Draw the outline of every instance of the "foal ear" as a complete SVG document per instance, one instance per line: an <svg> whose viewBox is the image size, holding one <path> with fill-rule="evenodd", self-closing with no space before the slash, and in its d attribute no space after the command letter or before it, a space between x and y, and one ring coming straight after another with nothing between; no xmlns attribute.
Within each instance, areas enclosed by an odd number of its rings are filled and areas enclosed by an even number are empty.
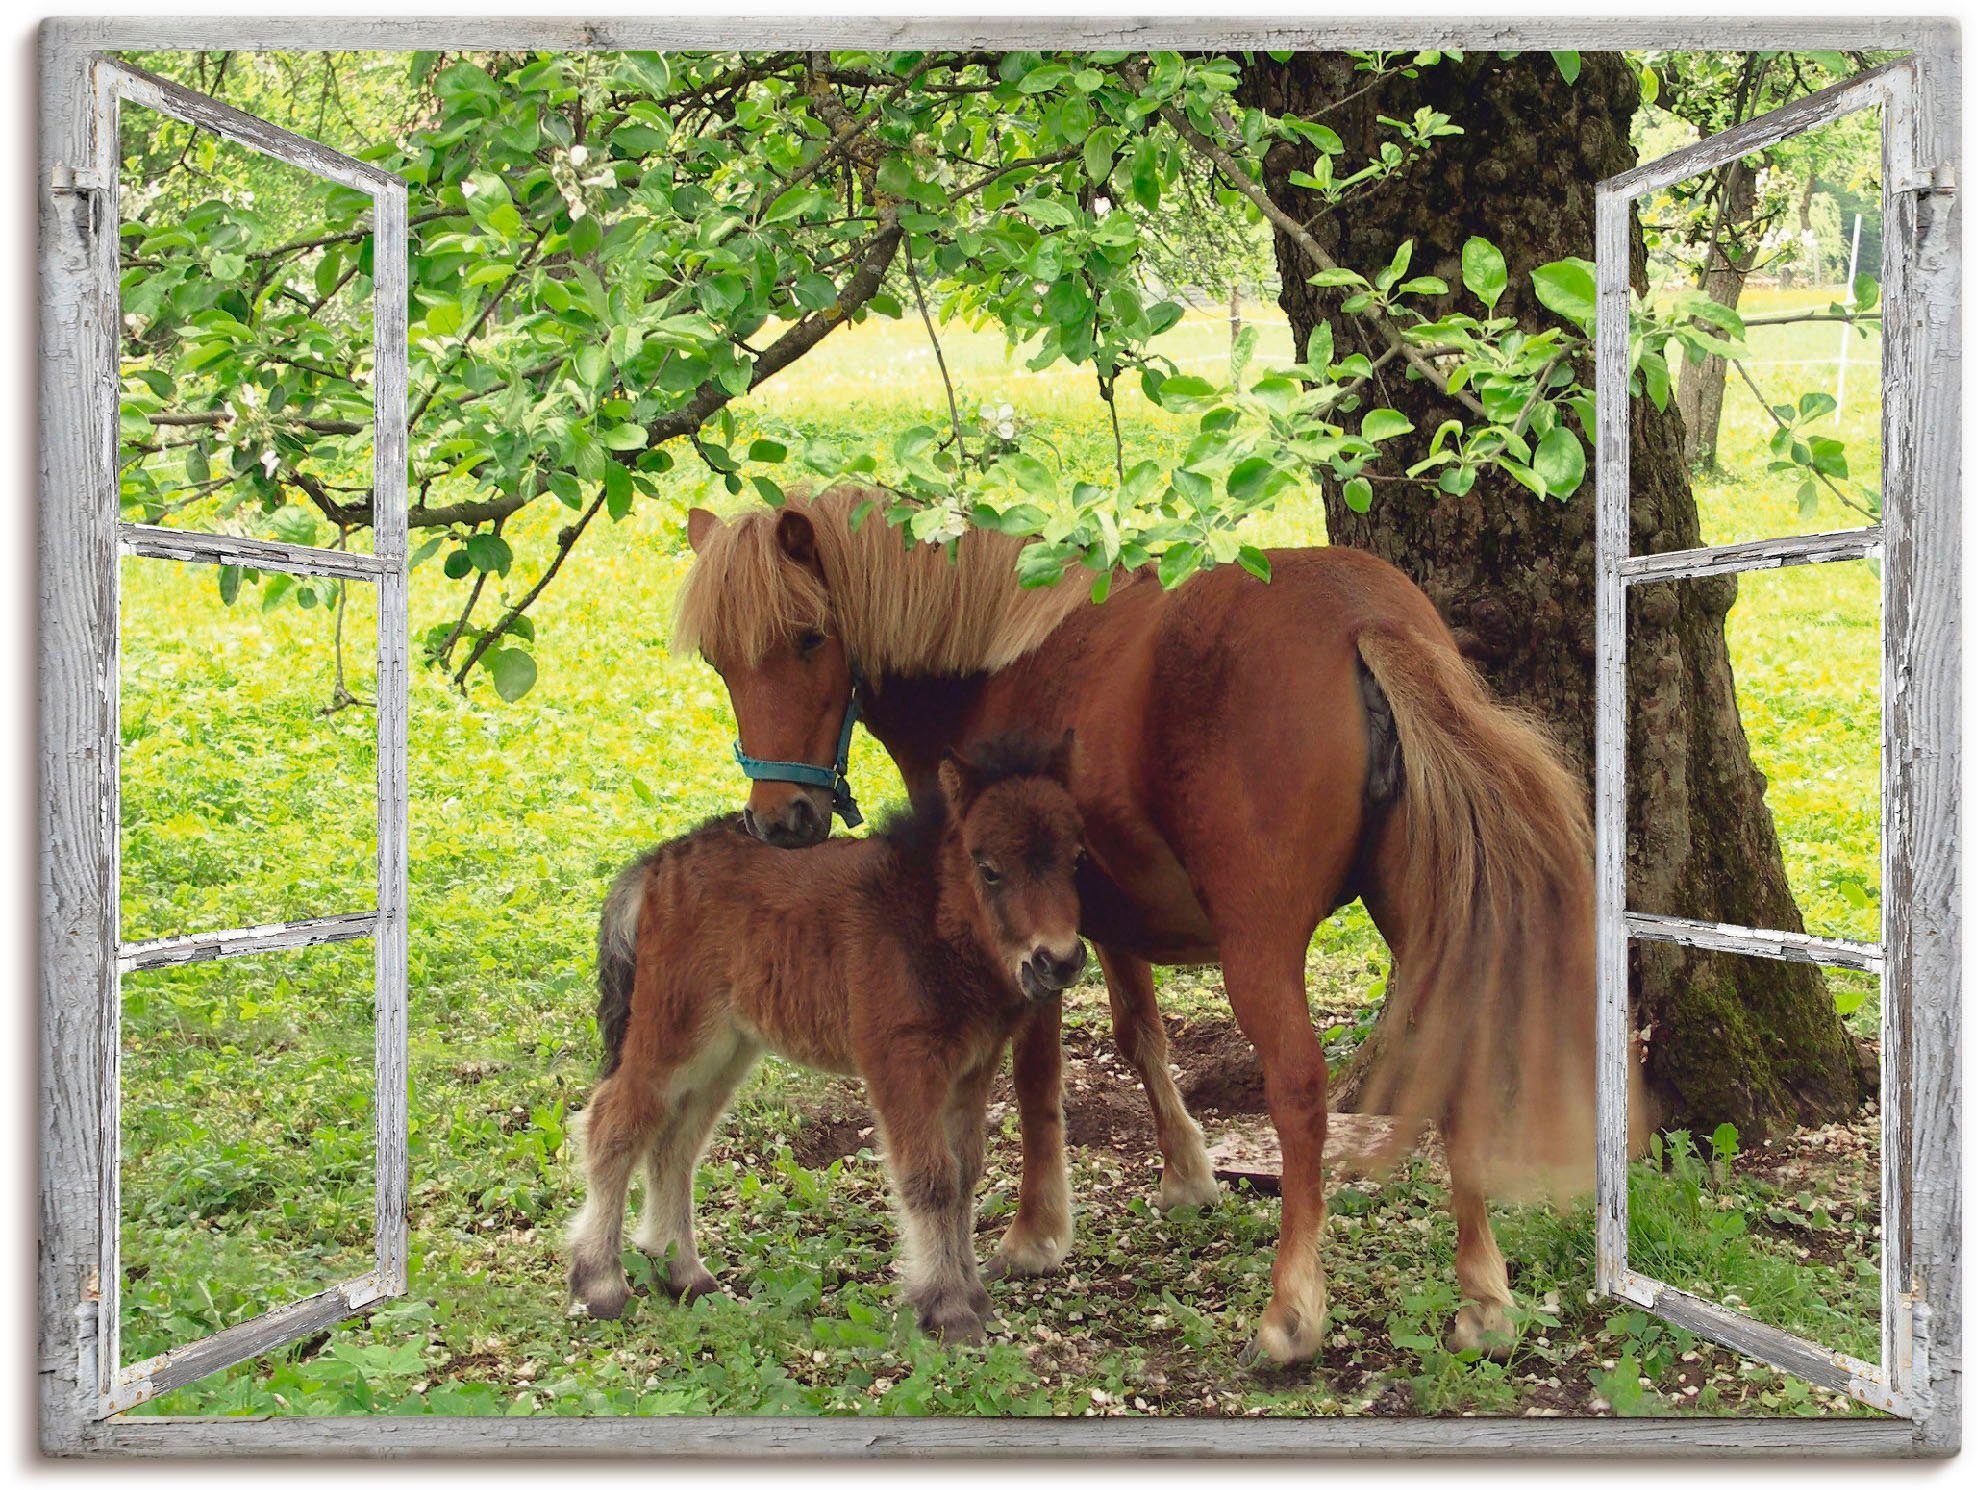
<svg viewBox="0 0 1978 1490"><path fill-rule="evenodd" d="M1069 790L1071 786L1075 744L1075 730L1068 728L1051 751L1045 762L1045 772Z"/></svg>
<svg viewBox="0 0 1978 1490"><path fill-rule="evenodd" d="M937 767L937 777L943 793L952 813L957 817L964 816L980 790L981 780L980 773L968 760L953 749L947 749Z"/></svg>
<svg viewBox="0 0 1978 1490"><path fill-rule="evenodd" d="M779 548L788 559L822 578L822 567L817 555L815 530L808 515L787 507L778 514L775 533Z"/></svg>
<svg viewBox="0 0 1978 1490"><path fill-rule="evenodd" d="M719 519L709 511L697 507L690 510L687 516L686 529L690 547L697 552L701 549L707 537L719 523Z"/></svg>

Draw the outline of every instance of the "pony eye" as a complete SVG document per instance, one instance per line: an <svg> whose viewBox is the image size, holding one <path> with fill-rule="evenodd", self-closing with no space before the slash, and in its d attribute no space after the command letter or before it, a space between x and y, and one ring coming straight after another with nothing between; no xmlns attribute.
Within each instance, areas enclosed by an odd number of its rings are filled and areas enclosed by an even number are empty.
<svg viewBox="0 0 1978 1490"><path fill-rule="evenodd" d="M822 632L811 630L803 633L799 638L797 644L799 655L803 657L808 657L824 644L825 637Z"/></svg>
<svg viewBox="0 0 1978 1490"><path fill-rule="evenodd" d="M1001 876L989 863L982 859L978 858L974 862L982 881L987 885L994 885L1000 882Z"/></svg>

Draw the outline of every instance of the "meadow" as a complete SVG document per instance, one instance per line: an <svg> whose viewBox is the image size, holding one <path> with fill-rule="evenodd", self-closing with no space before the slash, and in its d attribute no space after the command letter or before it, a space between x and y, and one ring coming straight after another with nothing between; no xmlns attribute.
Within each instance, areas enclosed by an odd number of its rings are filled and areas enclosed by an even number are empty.
<svg viewBox="0 0 1978 1490"><path fill-rule="evenodd" d="M1238 1361L1266 1297L1277 1199L1234 1187L1216 1209L1161 1216L1148 1203L1158 1163L1137 1085L1111 1050L1104 989L1092 977L1067 998L1068 1093L1080 1235L1063 1277L998 1285L990 1345L950 1353L916 1336L892 1294L892 1221L857 1088L765 1061L723 1126L699 1176L703 1250L726 1290L687 1309L644 1297L615 1324L567 1317L557 1247L577 1197L568 1126L596 1072L591 943L605 883L641 847L740 801L726 693L708 667L667 651L671 596L685 568L684 509L737 502L688 460L660 499L593 529L535 611L539 684L517 704L415 668L412 707L412 1292L365 1319L179 1391L146 1410L212 1413L1266 1413L1841 1412L1850 1406L1591 1294L1591 1211L1504 1208L1496 1220L1522 1310L1508 1363L1449 1353L1439 1342L1455 1307L1453 1240L1432 1155L1334 1195L1330 1343L1310 1369L1256 1374ZM370 1266L370 947L360 943L127 976L123 1150L125 1359L145 1357ZM220 603L213 571L124 560L124 935L140 938L368 906L373 714L362 705L337 709L326 612ZM1810 931L1873 939L1878 891L1879 581L1868 565L1839 563L1745 579L1729 625L1742 711ZM1859 1123L1749 1146L1730 1133L1673 1136L1636 1179L1636 1264L1870 1359L1876 1358L1875 1124ZM748 415L883 452L899 428L946 419L946 400L920 329L897 321L847 329L753 398ZM1113 461L1097 392L1074 375L1027 373L994 336L950 327L943 344L967 410L1000 409L1096 479ZM1158 975L1184 1085L1214 1141L1255 1123L1256 1096L1213 969ZM1726 467L1697 487L1711 541L1853 525L1832 503L1802 514L1790 479L1763 474L1767 416L1735 380L1727 397ZM1321 927L1307 964L1313 1010L1335 1057L1348 1056L1384 990L1385 951L1356 906ZM1780 393L1832 386L1838 327L1815 323L1754 331L1755 374ZM1879 416L1871 341L1852 350L1849 397L1836 421L1858 469L1872 468ZM1015 1116L1000 1092L981 1223L984 1251L1013 1208ZM1226 319L1198 313L1166 342L1185 368L1213 375L1229 344ZM1321 506L1301 491L1254 525L1258 544L1323 542ZM1120 412L1133 457L1178 452L1186 430L1135 397ZM899 794L884 753L861 735L851 775L868 812ZM368 695L370 603L353 588L343 627L351 688ZM436 562L413 571L414 635L458 608ZM1872 982L1833 983L1849 1022L1872 1038L1878 1004ZM1830 292L1752 292L1747 311L1826 303ZM1269 355L1290 350L1275 307L1255 308ZM546 529L563 515L532 509L516 521Z"/></svg>

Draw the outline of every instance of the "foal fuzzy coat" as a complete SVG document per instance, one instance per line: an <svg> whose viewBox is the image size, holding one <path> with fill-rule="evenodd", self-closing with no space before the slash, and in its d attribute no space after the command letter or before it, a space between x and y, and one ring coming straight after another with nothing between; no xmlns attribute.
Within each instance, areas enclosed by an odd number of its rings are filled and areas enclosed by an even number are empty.
<svg viewBox="0 0 1978 1490"><path fill-rule="evenodd" d="M1030 999L1052 1000L1083 966L1075 876L1082 849L1077 813L1067 785L1070 736L1052 747L1011 739L944 762L940 787L867 840L835 840L794 855L751 839L734 816L715 819L641 857L617 878L600 918L598 1023L605 1047L603 1079L584 1117L589 1194L571 1232L571 1291L594 1316L615 1317L629 1294L619 1261L626 1190L635 1166L647 1164L647 1198L637 1245L666 1260L664 1283L676 1295L709 1292L715 1284L693 1249L692 1175L700 1150L739 1080L764 1047L804 1066L864 1078L880 1127L905 1233L909 1292L924 1327L947 1338L978 1338L988 1303L973 1257L973 1194L981 1173L987 1089Z"/></svg>

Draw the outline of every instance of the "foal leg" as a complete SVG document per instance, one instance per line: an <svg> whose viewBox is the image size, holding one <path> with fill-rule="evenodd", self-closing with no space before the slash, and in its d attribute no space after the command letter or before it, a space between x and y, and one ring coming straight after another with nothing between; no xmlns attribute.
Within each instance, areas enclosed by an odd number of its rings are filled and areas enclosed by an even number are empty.
<svg viewBox="0 0 1978 1490"><path fill-rule="evenodd" d="M675 1100L647 1156L645 1197L633 1243L643 1252L666 1261L662 1287L670 1295L685 1302L718 1290L715 1280L698 1255L693 1218L693 1185L700 1154L736 1086L754 1063L758 1052L750 1042L737 1038L725 1047L712 1049L675 1077Z"/></svg>
<svg viewBox="0 0 1978 1490"><path fill-rule="evenodd" d="M906 1293L922 1330L950 1344L980 1341L985 1333L970 1288L980 1288L972 1247L963 1245L957 1213L965 1209L960 1159L949 1136L948 1112L954 1083L951 1073L931 1069L925 1060L909 1070L910 1050L898 1064L867 1082L884 1137L889 1174L900 1202Z"/></svg>
<svg viewBox="0 0 1978 1490"><path fill-rule="evenodd" d="M967 1284L966 1297L977 1315L986 1318L992 1306L974 1255L975 1198L984 1168L986 1107L989 1088L1000 1062L1000 1049L957 1083L947 1114L947 1133L956 1157L959 1199L950 1219L954 1234L951 1245Z"/></svg>
<svg viewBox="0 0 1978 1490"><path fill-rule="evenodd" d="M1031 1008L1017 1034L1012 1055L1013 1080L1019 1112L1022 1150L1022 1172L1017 1213L986 1269L989 1277L1042 1275L1056 1270L1071 1247L1074 1228L1067 1169L1062 1102L1061 1006L1054 1001Z"/></svg>
<svg viewBox="0 0 1978 1490"><path fill-rule="evenodd" d="M1322 1047L1312 1027L1304 992L1304 937L1275 947L1233 936L1223 940L1226 989L1239 1025L1256 1049L1264 1075L1267 1104L1282 1149L1282 1214L1280 1240L1272 1271L1272 1297L1262 1316L1252 1356L1290 1365L1311 1358L1322 1343L1329 1294L1319 1249L1327 1215L1321 1168L1327 1125L1326 1096L1327 1072Z"/></svg>
<svg viewBox="0 0 1978 1490"><path fill-rule="evenodd" d="M633 1170L649 1148L666 1115L660 1089L645 1073L622 1068L598 1087L589 1108L585 1128L586 1199L569 1232L569 1287L573 1296L593 1318L618 1318L631 1294L620 1260L627 1194Z"/></svg>
<svg viewBox="0 0 1978 1490"><path fill-rule="evenodd" d="M1098 955L1107 986L1116 1041L1124 1058L1137 1072L1149 1102L1164 1163L1157 1204L1164 1213L1183 1205L1214 1206L1221 1198L1200 1128L1190 1115L1169 1070L1167 1041L1155 997L1151 966L1140 959L1099 946Z"/></svg>

